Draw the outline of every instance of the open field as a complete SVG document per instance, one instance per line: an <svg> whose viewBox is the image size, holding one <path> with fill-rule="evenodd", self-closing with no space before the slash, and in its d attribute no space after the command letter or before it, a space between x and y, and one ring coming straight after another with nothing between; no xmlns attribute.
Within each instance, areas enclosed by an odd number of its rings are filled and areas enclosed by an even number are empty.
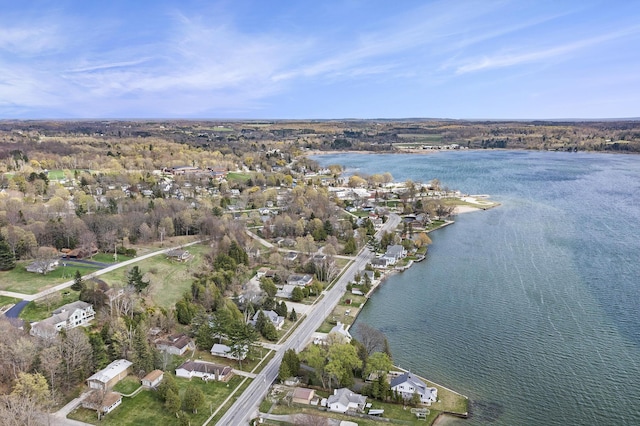
<svg viewBox="0 0 640 426"><path fill-rule="evenodd" d="M171 306L182 297L185 291L189 290L192 282L192 274L201 268L203 260L203 255L208 252L209 248L205 245L196 245L188 247L188 251L193 255L192 259L185 262L179 262L167 259L164 255L155 256L137 263L136 264L145 275L145 279L150 279L149 293L149 297L156 305L167 308ZM99 277L110 285L121 285L127 281L127 276L129 268L122 268Z"/></svg>
<svg viewBox="0 0 640 426"><path fill-rule="evenodd" d="M73 279L76 270L79 270L82 275L88 274L99 269L99 268L87 265L62 266L62 261L60 266L55 270L44 275L25 271L27 266L32 262L21 262L12 270L0 272L0 290L12 291L25 294L34 294L51 287Z"/></svg>
<svg viewBox="0 0 640 426"><path fill-rule="evenodd" d="M174 425L179 422L174 414L167 412L162 401L158 397L157 392L150 390L144 390L132 398L123 398L122 405L98 422L95 411L80 408L70 413L69 418L92 424L134 426L143 426L151 424L155 426ZM176 378L182 397L188 385L193 385L201 389L204 394L204 401L197 414L183 412L182 415L187 416L191 425L201 425L210 415L240 383L243 378L236 376L231 379L228 384L219 382L206 382L199 379L188 380L180 378Z"/></svg>

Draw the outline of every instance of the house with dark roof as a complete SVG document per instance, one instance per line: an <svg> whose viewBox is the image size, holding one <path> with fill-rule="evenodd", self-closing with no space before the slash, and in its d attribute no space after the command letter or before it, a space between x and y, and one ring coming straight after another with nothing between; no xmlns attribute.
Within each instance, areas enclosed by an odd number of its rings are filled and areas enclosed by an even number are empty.
<svg viewBox="0 0 640 426"><path fill-rule="evenodd" d="M176 248L176 249L169 250L166 254L167 258L171 260L175 260L179 262L184 262L191 259L193 257L192 256L188 250L184 250Z"/></svg>
<svg viewBox="0 0 640 426"><path fill-rule="evenodd" d="M192 339L185 334L176 334L168 336L166 339L159 340L155 342L156 347L159 351L166 352L173 355L182 355L189 350L195 350L195 344Z"/></svg>
<svg viewBox="0 0 640 426"><path fill-rule="evenodd" d="M437 388L433 387L429 387L417 376L409 372L405 372L405 373L392 379L390 384L391 390L396 392L406 400L411 400L414 394L418 394L420 398L420 402L423 404L429 405L433 402L437 402Z"/></svg>
<svg viewBox="0 0 640 426"><path fill-rule="evenodd" d="M198 377L205 381L212 380L226 382L233 376L233 371L231 367L204 361L196 361L187 361L181 365L176 370L176 376L186 378Z"/></svg>

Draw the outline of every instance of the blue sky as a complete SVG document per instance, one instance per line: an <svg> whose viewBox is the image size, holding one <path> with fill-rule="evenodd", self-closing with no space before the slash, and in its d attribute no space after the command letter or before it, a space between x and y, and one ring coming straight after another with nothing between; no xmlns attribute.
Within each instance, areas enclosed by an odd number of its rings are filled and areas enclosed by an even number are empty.
<svg viewBox="0 0 640 426"><path fill-rule="evenodd" d="M415 117L489 119L615 118L640 117L640 1L546 1L502 0L460 1L360 0L328 1L246 0L208 1L127 0L27 1L0 0L0 118L246 118L402 118Z"/></svg>

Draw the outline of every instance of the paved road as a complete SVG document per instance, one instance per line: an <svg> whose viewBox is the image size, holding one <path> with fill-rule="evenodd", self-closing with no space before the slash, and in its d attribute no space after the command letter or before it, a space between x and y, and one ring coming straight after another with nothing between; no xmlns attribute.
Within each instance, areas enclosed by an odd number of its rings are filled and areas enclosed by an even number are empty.
<svg viewBox="0 0 640 426"><path fill-rule="evenodd" d="M325 295L323 299L316 304L314 309L309 312L306 317L277 352L272 359L257 376L225 414L216 424L221 426L234 425L247 425L252 418L257 416L259 404L265 396L270 386L277 377L280 363L285 351L289 349L294 349L298 352L304 348L314 332L322 323L326 317L338 303L345 291L347 285L353 278L356 273L362 271L375 255L365 247L357 256L352 264ZM386 231L390 231L396 228L400 222L400 216L392 214L387 221L378 232L378 236ZM210 417L203 426L209 423Z"/></svg>
<svg viewBox="0 0 640 426"><path fill-rule="evenodd" d="M193 242L174 247L169 248L142 255L126 261L110 265L105 268L81 277L85 280L93 278L113 271L117 269L125 267L145 259L162 254L164 254L174 249L187 247L202 242L202 240L198 240ZM74 280L70 280L38 293L30 295L7 291L0 291L0 295L22 299L28 301L36 300L50 294L71 286L74 282Z"/></svg>
<svg viewBox="0 0 640 426"><path fill-rule="evenodd" d="M29 302L30 301L22 300L17 303L3 314L8 318L18 318L18 317L20 313Z"/></svg>

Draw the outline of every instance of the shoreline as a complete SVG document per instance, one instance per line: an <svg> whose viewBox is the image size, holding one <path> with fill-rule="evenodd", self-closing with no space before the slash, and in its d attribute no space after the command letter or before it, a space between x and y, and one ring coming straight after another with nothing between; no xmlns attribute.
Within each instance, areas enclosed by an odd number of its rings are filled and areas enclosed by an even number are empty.
<svg viewBox="0 0 640 426"><path fill-rule="evenodd" d="M465 399L467 404L467 411L464 413L459 413L444 411L440 411L439 413L430 424L432 426L445 426L450 423L456 418L463 419L469 418L469 405L470 401L468 397L447 387L421 376L418 376L427 383L445 390ZM374 293L388 278L403 272L412 266L415 262L410 260L407 265L401 268L395 267L392 269L381 271L382 275L371 287L369 291L364 295L365 299L363 303L358 307L355 313L353 322L346 330L350 329L357 319L361 311ZM468 213L487 210L485 208L466 206L458 206L455 208L464 207L463 211L454 213ZM456 222L452 220L444 223L437 228L428 231L428 233L438 230L455 223ZM407 372L408 370L394 365L393 368L402 371ZM494 207L500 204L495 204L490 207Z"/></svg>

